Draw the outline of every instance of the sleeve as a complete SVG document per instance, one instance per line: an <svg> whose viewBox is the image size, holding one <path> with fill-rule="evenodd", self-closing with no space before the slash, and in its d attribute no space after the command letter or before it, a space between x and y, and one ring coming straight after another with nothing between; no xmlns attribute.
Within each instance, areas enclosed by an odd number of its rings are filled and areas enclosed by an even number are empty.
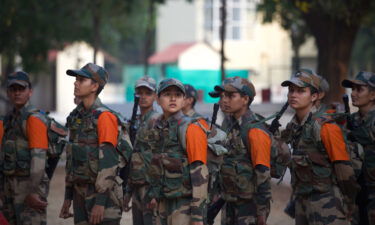
<svg viewBox="0 0 375 225"><path fill-rule="evenodd" d="M271 139L269 135L264 131L258 128L254 128L249 130L248 134L248 138L251 148L252 149L249 149L251 156L252 162L254 167L257 165L263 165L269 168L270 168L271 146Z"/></svg>
<svg viewBox="0 0 375 225"><path fill-rule="evenodd" d="M98 119L97 131L98 135L98 139L99 145L106 142L110 143L114 146L117 146L118 130L118 123L117 118L113 113L109 112L105 112L101 113Z"/></svg>
<svg viewBox="0 0 375 225"><path fill-rule="evenodd" d="M322 126L320 134L324 146L331 161L334 162L334 169L337 179L337 183L344 197L345 203L351 205L355 203L356 194L359 189L355 176L354 171L350 162L350 159L346 149L347 147L341 130L339 126L335 124L327 123Z"/></svg>
<svg viewBox="0 0 375 225"><path fill-rule="evenodd" d="M114 187L117 174L118 163L119 157L116 151L118 132L118 124L117 119L112 113L108 112L103 112L98 119L98 127L99 155L102 157L99 157L98 174L95 184L97 195L95 200L95 204L98 205L105 206L108 198L109 198L109 191Z"/></svg>
<svg viewBox="0 0 375 225"><path fill-rule="evenodd" d="M329 157L332 162L339 161L349 161L349 156L347 152L346 146L342 132L339 126L335 124L328 123L324 123L322 127L320 133L321 139Z"/></svg>
<svg viewBox="0 0 375 225"><path fill-rule="evenodd" d="M30 181L29 193L38 193L39 187L42 181L45 171L47 157L48 141L47 130L47 126L38 118L34 116L30 116L27 120L26 129L28 140L29 147L31 152L30 173L29 179Z"/></svg>
<svg viewBox="0 0 375 225"><path fill-rule="evenodd" d="M47 127L40 119L34 116L30 116L27 120L26 131L28 139L29 148L32 149L36 148L41 149L48 149L48 144Z"/></svg>
<svg viewBox="0 0 375 225"><path fill-rule="evenodd" d="M190 124L187 129L186 136L186 144L187 148L188 160L190 164L196 161L200 161L205 164L207 163L207 147L208 145L207 138L206 134L199 125L194 124Z"/></svg>
<svg viewBox="0 0 375 225"><path fill-rule="evenodd" d="M257 215L265 216L269 213L271 196L270 171L271 144L271 139L269 135L264 131L258 128L254 128L249 130L248 137L251 149L249 149L256 177L255 184L256 188L255 201L257 209Z"/></svg>

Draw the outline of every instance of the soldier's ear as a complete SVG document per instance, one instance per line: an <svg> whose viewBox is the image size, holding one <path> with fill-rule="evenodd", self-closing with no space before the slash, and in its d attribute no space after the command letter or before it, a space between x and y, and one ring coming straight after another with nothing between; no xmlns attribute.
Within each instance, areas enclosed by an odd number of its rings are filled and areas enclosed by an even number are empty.
<svg viewBox="0 0 375 225"><path fill-rule="evenodd" d="M370 99L371 101L375 101L375 89L371 88L369 90Z"/></svg>

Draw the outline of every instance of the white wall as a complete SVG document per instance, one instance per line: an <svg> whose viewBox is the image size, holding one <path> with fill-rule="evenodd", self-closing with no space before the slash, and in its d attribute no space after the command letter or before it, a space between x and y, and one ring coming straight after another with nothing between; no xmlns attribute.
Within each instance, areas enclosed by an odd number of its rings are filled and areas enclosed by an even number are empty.
<svg viewBox="0 0 375 225"><path fill-rule="evenodd" d="M75 108L74 99L74 85L75 77L69 76L65 74L68 69L79 69L88 63L93 61L93 49L87 44L83 42L79 42L68 46L62 51L57 54L56 65L56 77L57 75L56 83L57 90L56 97L56 110L58 114L66 116ZM97 64L103 66L104 62L104 58L103 54L99 52L97 55Z"/></svg>
<svg viewBox="0 0 375 225"><path fill-rule="evenodd" d="M157 48L156 51L160 51L175 43L182 42L192 42L196 41L196 12L194 2L190 3L185 0L170 0L163 4L158 7L158 13L156 35Z"/></svg>
<svg viewBox="0 0 375 225"><path fill-rule="evenodd" d="M200 70L216 70L221 67L220 66L220 57L218 53L203 43L197 43L191 47L181 54L178 60L178 66L180 69L191 70L197 69Z"/></svg>

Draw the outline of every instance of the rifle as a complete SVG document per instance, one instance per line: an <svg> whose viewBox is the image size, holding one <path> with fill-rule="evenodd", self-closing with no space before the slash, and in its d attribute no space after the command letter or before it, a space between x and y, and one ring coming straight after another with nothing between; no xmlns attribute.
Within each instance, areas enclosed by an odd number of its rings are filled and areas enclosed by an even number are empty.
<svg viewBox="0 0 375 225"><path fill-rule="evenodd" d="M135 94L134 97L134 103L132 111L132 115L130 121L129 134L132 145L134 145L135 140L136 136L137 129L135 125L136 121L137 111L139 103L139 96Z"/></svg>
<svg viewBox="0 0 375 225"><path fill-rule="evenodd" d="M270 127L269 128L270 133L275 134L275 133L281 125L279 122L280 119L288 107L289 106L288 102L286 102L281 109L276 115L276 116L271 123Z"/></svg>
<svg viewBox="0 0 375 225"><path fill-rule="evenodd" d="M219 108L219 104L217 103L215 103L213 107L213 113L211 121L210 129L212 129L212 127L215 123L216 125L217 116Z"/></svg>
<svg viewBox="0 0 375 225"><path fill-rule="evenodd" d="M345 113L347 116L347 127L349 130L353 130L358 127L356 123L355 125L355 121L353 121L353 119L350 115L350 113L349 98L347 94L344 94L342 98L344 103L345 109Z"/></svg>

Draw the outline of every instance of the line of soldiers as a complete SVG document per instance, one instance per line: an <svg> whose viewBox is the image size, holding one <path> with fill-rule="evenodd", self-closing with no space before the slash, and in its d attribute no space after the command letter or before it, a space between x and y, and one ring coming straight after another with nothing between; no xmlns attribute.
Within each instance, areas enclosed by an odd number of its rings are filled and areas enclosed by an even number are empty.
<svg viewBox="0 0 375 225"><path fill-rule="evenodd" d="M108 74L103 67L90 63L78 70L67 70L67 75L75 77L74 90L77 106L67 118L66 129L57 126L49 116L29 104L32 88L28 75L20 70L7 76L7 95L14 108L0 120L0 220L12 224L46 224L46 213L49 182L61 152L55 149L62 143L67 154L64 201L60 214L61 218L74 217L74 224L120 224L122 212L132 210L133 225L160 225L212 224L218 211L222 210L222 224L230 225L265 224L270 213L271 195L271 177L281 178L285 172L284 166L288 166L291 172L292 197L285 211L294 218L297 225L314 224L375 224L375 73L361 72L352 80L344 80L341 85L352 90L352 104L360 110L351 115L347 103L344 112L339 106L333 107L321 103L330 87L325 79L308 69L302 69L280 85L288 88L288 104L296 112L284 131L278 132L280 112L270 126L265 122L271 118L265 118L253 112L250 107L256 94L254 85L246 79L238 77L227 78L209 94L220 99L219 104L225 117L221 127L215 124L217 110L210 121L194 110L198 95L194 87L172 78L164 79L157 85L151 77L143 77L136 82L135 91L139 99L140 114L136 117L137 104L131 121L125 121L121 115L102 104L98 96L108 82ZM153 107L155 100L161 106L162 113L157 112ZM284 148L292 153L280 160Z"/></svg>

